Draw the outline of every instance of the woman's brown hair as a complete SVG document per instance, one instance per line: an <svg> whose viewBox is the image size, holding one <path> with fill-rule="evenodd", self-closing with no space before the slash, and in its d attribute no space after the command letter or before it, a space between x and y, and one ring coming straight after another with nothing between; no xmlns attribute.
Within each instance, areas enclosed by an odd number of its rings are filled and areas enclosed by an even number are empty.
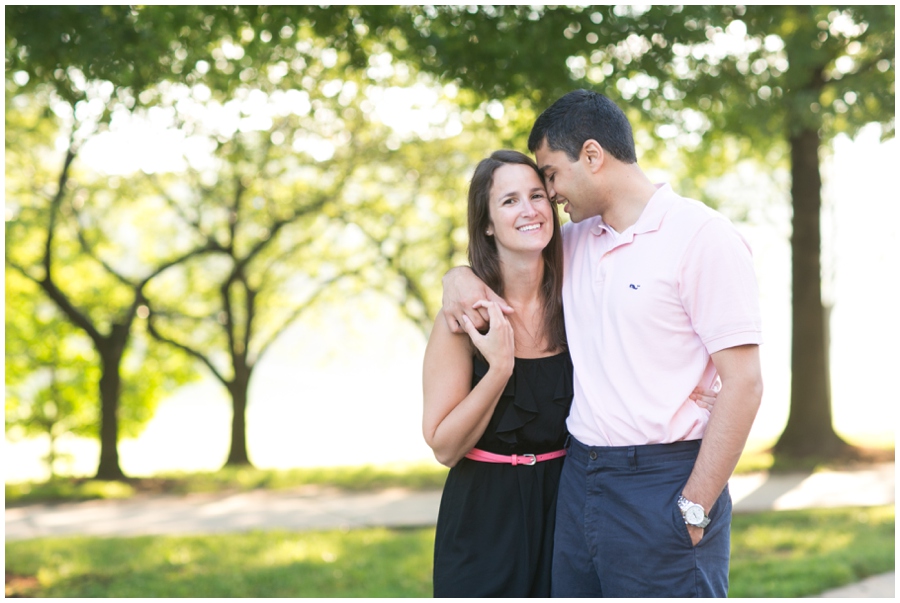
<svg viewBox="0 0 900 603"><path fill-rule="evenodd" d="M493 182L493 174L500 167L510 164L526 165L534 170L543 185L544 179L535 162L525 154L510 150L498 150L480 162L476 168L470 183L468 195L468 233L469 237L468 258L474 273L489 287L503 297L504 291L499 258L494 237L487 235L487 231L491 225L489 208L490 192ZM544 270L541 288L543 315L542 333L547 343L546 351L563 350L567 347L562 301L563 254L560 224L557 209L553 207L551 212L553 217L553 233L550 241L542 252Z"/></svg>

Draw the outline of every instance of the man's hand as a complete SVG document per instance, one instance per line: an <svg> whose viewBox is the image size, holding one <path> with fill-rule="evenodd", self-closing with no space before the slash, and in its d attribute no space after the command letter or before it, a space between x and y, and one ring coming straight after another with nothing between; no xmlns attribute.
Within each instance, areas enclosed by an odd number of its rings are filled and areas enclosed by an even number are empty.
<svg viewBox="0 0 900 603"><path fill-rule="evenodd" d="M514 311L504 300L488 287L467 267L456 267L447 272L442 280L443 286L443 312L450 330L454 333L465 333L463 326L463 316L467 316L472 325L479 331L486 331L489 325L490 318L487 308L477 303L481 300L487 300L496 303L504 314L510 314Z"/></svg>
<svg viewBox="0 0 900 603"><path fill-rule="evenodd" d="M704 528L699 527L690 525L686 525L692 542L693 546L697 546L702 539L704 534Z"/></svg>

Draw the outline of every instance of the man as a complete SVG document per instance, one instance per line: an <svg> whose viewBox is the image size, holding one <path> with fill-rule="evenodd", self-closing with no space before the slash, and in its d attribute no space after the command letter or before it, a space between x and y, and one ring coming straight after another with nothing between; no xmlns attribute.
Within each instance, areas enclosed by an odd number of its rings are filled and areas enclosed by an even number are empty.
<svg viewBox="0 0 900 603"><path fill-rule="evenodd" d="M552 596L727 596L730 541L731 501L726 485L741 453L761 400L762 386L758 347L761 335L757 288L749 248L730 222L701 203L677 196L668 185L653 185L637 164L631 127L623 112L604 95L579 89L560 98L536 120L528 143L547 182L548 192L573 219L563 228L565 269L563 299L569 347L575 369L573 404L567 424L571 436L559 491L552 583ZM454 331L465 313L479 328L487 323L471 306L477 298L499 299L466 269L457 267L445 277L444 311ZM689 396L695 386L710 387L721 379L721 388L711 414L692 403Z"/></svg>

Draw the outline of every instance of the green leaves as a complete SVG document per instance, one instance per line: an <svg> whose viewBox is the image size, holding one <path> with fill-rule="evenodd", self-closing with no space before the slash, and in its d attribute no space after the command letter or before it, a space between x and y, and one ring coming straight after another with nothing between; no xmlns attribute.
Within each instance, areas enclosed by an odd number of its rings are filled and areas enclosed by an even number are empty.
<svg viewBox="0 0 900 603"><path fill-rule="evenodd" d="M9 269L6 273L6 310L5 314L6 344L6 418L10 435L49 435L54 438L65 433L85 434L91 432L97 420L96 406L91 403L99 373L90 344L71 323L63 319L48 301L40 300L36 286Z"/></svg>
<svg viewBox="0 0 900 603"><path fill-rule="evenodd" d="M691 128L690 111L702 115L707 124L696 130L705 149L723 136L749 137L760 156L785 142L784 129L804 124L821 124L826 140L841 131L851 134L870 121L884 122L887 134L893 131L894 8L890 6L819 7L821 6L736 6L576 7L416 7L396 25L409 43L401 55L425 69L477 92L482 99L519 97L541 109L563 93L578 87L596 88L635 110L646 124L672 124L683 130Z"/></svg>

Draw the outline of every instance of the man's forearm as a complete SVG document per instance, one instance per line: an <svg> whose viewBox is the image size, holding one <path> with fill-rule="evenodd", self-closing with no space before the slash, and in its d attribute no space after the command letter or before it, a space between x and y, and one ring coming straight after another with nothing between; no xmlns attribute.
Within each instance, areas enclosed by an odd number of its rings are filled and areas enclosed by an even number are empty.
<svg viewBox="0 0 900 603"><path fill-rule="evenodd" d="M719 393L693 471L684 488L683 495L690 500L703 506L707 513L718 498L731 476L741 455L761 400L761 389L758 394L755 388L744 388L736 391L730 390L724 385Z"/></svg>
<svg viewBox="0 0 900 603"><path fill-rule="evenodd" d="M693 471L684 488L683 495L690 500L703 506L707 513L718 498L732 474L742 452L760 404L762 395L762 383L758 345L746 345L720 351L714 354L712 358L722 380L722 387L712 412Z"/></svg>
<svg viewBox="0 0 900 603"><path fill-rule="evenodd" d="M442 278L442 285L445 289L449 286L452 286L455 279L463 273L474 274L472 270L469 266L457 266L448 270Z"/></svg>
<svg viewBox="0 0 900 603"><path fill-rule="evenodd" d="M471 267L459 266L448 271L442 279L443 290L442 303L445 318L452 333L463 333L462 322L464 315L468 317L477 330L486 330L489 323L488 312L483 308L474 309L473 305L480 300L486 300L496 302L504 313L509 314L513 311L509 305L476 276Z"/></svg>

